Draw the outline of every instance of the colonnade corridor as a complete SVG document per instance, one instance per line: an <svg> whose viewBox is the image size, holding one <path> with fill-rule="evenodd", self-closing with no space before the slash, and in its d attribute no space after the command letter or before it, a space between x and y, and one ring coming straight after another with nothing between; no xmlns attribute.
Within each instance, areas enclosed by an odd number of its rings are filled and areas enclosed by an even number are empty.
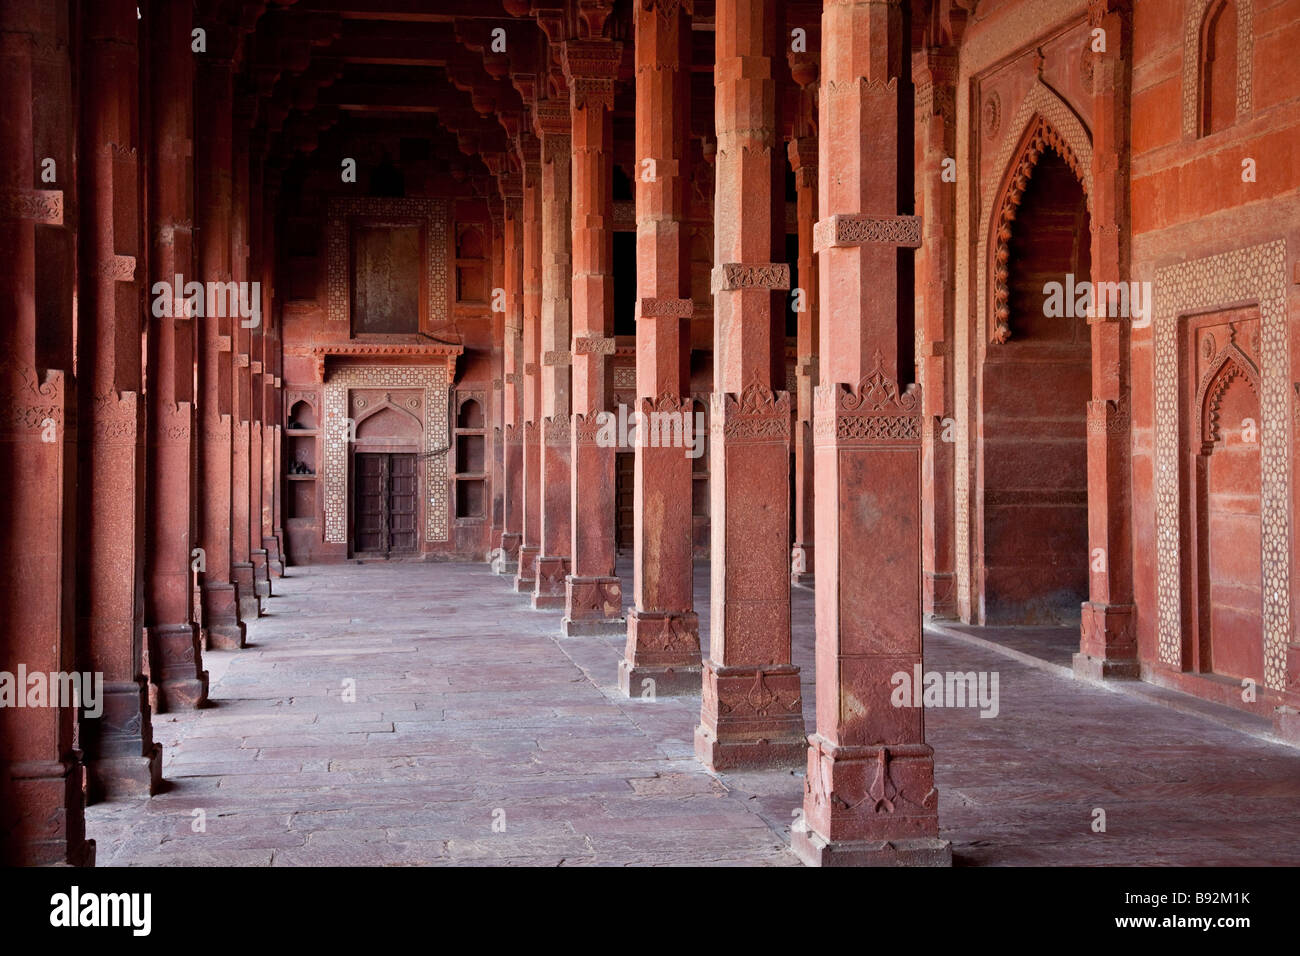
<svg viewBox="0 0 1300 956"><path fill-rule="evenodd" d="M168 789L152 798L120 798L87 807L87 829L101 866L216 865L799 865L788 844L805 796L802 768L710 774L693 755L700 697L626 698L616 686L622 636L562 637L561 610L537 611L484 564L395 562L295 567L279 580L267 615L249 623L247 648L206 654L212 706L155 717ZM1300 820L1291 810L1300 779L1300 753L1213 720L1141 698L1161 695L1208 711L1227 711L1134 681L1118 689L1077 681L950 635L926 632L926 671L998 674L998 719L981 719L978 707L926 709L927 732L935 747L942 832L957 865L1300 865ZM814 722L813 592L793 588L794 662L801 667L805 723ZM707 642L709 566L697 561L695 602ZM624 594L631 594L631 564L619 561ZM1092 828L1097 808L1105 810L1105 833Z"/></svg>

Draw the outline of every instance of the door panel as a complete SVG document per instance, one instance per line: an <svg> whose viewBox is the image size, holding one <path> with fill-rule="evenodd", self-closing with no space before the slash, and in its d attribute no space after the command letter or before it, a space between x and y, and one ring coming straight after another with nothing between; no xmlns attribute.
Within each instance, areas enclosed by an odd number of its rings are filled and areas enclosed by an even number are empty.
<svg viewBox="0 0 1300 956"><path fill-rule="evenodd" d="M415 455L407 453L356 453L355 461L354 512L354 553L376 555L418 551L418 480Z"/></svg>

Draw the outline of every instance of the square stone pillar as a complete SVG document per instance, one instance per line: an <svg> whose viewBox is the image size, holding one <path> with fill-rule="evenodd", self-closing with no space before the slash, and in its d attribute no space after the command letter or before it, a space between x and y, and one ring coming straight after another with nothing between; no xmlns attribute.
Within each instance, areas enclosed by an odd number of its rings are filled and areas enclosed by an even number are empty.
<svg viewBox="0 0 1300 956"><path fill-rule="evenodd" d="M145 416L141 351L141 288L147 277L143 272L143 228L140 220L138 130L132 120L138 105L138 25L134 3L110 2L87 7L82 29L79 189L78 332L78 379L86 388L79 396L78 529L86 534L86 546L79 549L76 581L80 669L103 675L103 716L80 722L79 739L87 764L87 793L90 800L155 793L161 785L161 747L154 742L144 665L142 601L145 528Z"/></svg>
<svg viewBox="0 0 1300 956"><path fill-rule="evenodd" d="M73 356L75 231L63 209L75 199L74 156L76 117L69 50L76 48L64 18L50 16L45 0L16 0L0 8L0 102L6 163L0 165L0 305L0 400L7 412L0 420L0 497L6 504L5 520L0 522L0 547L10 559L0 563L0 670L16 675L21 664L31 673L77 671L74 600L70 589L80 527L77 518L77 415ZM82 784L84 771L75 742L76 708L58 706L6 708L0 721L0 862L7 866L94 865L95 845L85 838ZM42 182L35 143L59 170L55 182Z"/></svg>
<svg viewBox="0 0 1300 956"><path fill-rule="evenodd" d="M1074 656L1074 672L1089 678L1136 678L1139 673L1133 588L1130 485L1131 381L1128 317L1103 315L1089 319L1092 353L1092 397L1087 410L1088 445L1089 600L1082 605L1080 652ZM1106 52L1093 54L1093 167L1091 281L1097 284L1129 281L1129 142L1132 45L1132 15L1129 0L1104 0L1089 5L1090 26L1106 30Z"/></svg>
<svg viewBox="0 0 1300 956"><path fill-rule="evenodd" d="M784 342L780 334L782 290L789 289L789 265L772 261L784 228L784 156L780 153L778 94L773 74L778 32L784 23L775 0L722 0L717 4L715 121L716 125L715 264L713 271L715 391L711 398L711 606L709 655L703 662L701 721L695 732L696 755L710 768L720 770L798 764L805 749L799 669L791 663L789 499L790 394L778 389L784 378Z"/></svg>
<svg viewBox="0 0 1300 956"><path fill-rule="evenodd" d="M541 209L542 213L540 363L541 395L541 445L540 536L532 601L534 609L564 607L566 600L566 579L570 571L571 527L571 330L571 123L568 97L554 97L535 104L535 126L541 141Z"/></svg>
<svg viewBox="0 0 1300 956"><path fill-rule="evenodd" d="M624 632L621 582L615 571L615 443L605 440L613 392L613 200L612 193L614 84L622 58L622 43L605 40L569 40L563 47L564 70L571 89L572 169L572 337L571 510L571 574L567 577L563 633L570 636Z"/></svg>
<svg viewBox="0 0 1300 956"><path fill-rule="evenodd" d="M522 506L521 539L514 585L517 592L531 594L535 586L536 560L540 548L541 514L541 453L539 420L541 404L540 363L541 290L541 251L542 241L540 141L526 130L518 137L518 150L523 168L521 233L522 239L522 300L523 312L521 385L522 393L521 454L523 473L521 496Z"/></svg>
<svg viewBox="0 0 1300 956"><path fill-rule="evenodd" d="M207 698L208 674L203 670L200 629L193 616L191 553L196 537L195 413L193 372L196 319L187 314L183 297L178 301L174 290L175 276L182 275L182 286L193 278L193 209L189 186L193 121L193 59L188 47L192 23L190 7L156 0L151 6L152 127L149 145L152 259L150 290L159 282L174 292L165 298L161 316L150 307L150 329L146 340L149 407L147 469L149 519L146 523L145 625L152 696L159 712L203 705Z"/></svg>
<svg viewBox="0 0 1300 956"><path fill-rule="evenodd" d="M504 287L506 303L503 350L503 431L504 451L503 530L498 544L499 554L493 569L502 574L517 574L520 548L523 542L523 491L524 473L523 450L523 313L522 290L523 255L522 179L517 173L502 175L502 186L505 194L504 215Z"/></svg>
<svg viewBox="0 0 1300 956"><path fill-rule="evenodd" d="M231 562L232 392L231 319L206 316L198 318L199 482L199 568L203 632L209 646L227 649L244 647L245 633L238 593L233 582ZM205 121L195 124L195 207L200 281L225 283L231 280L231 245L230 240L233 101L232 59L235 39L217 23L204 23L210 52L196 61L196 99L204 104Z"/></svg>
<svg viewBox="0 0 1300 956"><path fill-rule="evenodd" d="M791 556L791 584L810 585L814 579L815 569L814 473L813 468L813 393L818 383L817 354L819 313L817 273L813 248L813 230L817 216L817 138L815 134L795 138L788 145L789 160L796 177L797 202L796 206L799 256L798 267L801 292L797 326L797 354L796 375L798 387L794 447L794 540ZM809 109L810 94L806 92L801 98L801 109Z"/></svg>
<svg viewBox="0 0 1300 956"><path fill-rule="evenodd" d="M634 7L636 70L636 167L651 174L636 176L637 246L636 391L643 430L655 421L680 424L683 439L696 422L695 405L690 396L690 321L694 312L685 238L683 234L690 120L689 78L691 18L685 5L656 1ZM692 462L686 447L650 442L644 433L635 448L634 535L634 605L627 617L627 640L618 675L620 691L629 696L664 696L700 693L701 677L698 617L693 608L693 565Z"/></svg>
<svg viewBox="0 0 1300 956"><path fill-rule="evenodd" d="M821 271L821 369L814 410L817 566L816 605L817 728L808 740L804 817L792 834L792 848L810 865L945 865L951 862L950 844L940 840L931 748L924 741L924 708L893 705L896 674L911 677L922 670L921 399L919 386L899 386L900 314L914 305L898 299L899 248L920 245L921 222L911 214L911 181L898 168L900 133L907 130L912 106L901 78L909 44L899 0L827 0L823 3L820 118L821 218L814 233Z"/></svg>

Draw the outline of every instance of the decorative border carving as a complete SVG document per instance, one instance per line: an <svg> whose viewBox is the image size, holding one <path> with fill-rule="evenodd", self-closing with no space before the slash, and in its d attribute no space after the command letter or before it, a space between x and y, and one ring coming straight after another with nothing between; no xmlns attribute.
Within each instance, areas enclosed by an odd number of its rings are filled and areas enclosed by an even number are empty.
<svg viewBox="0 0 1300 956"><path fill-rule="evenodd" d="M17 189L0 193L0 221L26 221L34 224L55 225L63 225L63 190L49 190Z"/></svg>
<svg viewBox="0 0 1300 956"><path fill-rule="evenodd" d="M884 371L882 353L876 351L873 368L856 386L848 387L838 383L819 385L814 390L814 444L819 445L851 446L855 445L920 441L922 425L920 387L915 382L900 392L896 381Z"/></svg>
<svg viewBox="0 0 1300 956"><path fill-rule="evenodd" d="M791 400L789 391L773 391L755 380L738 395L724 392L711 393L711 433L716 439L724 436L728 444L755 444L780 443L788 445L790 440Z"/></svg>
<svg viewBox="0 0 1300 956"><path fill-rule="evenodd" d="M446 448L440 448L434 443L449 444L449 376L447 367L439 365L401 367L347 366L333 370L324 386L324 414L322 422L325 525L325 542L347 544L347 517L349 454L347 415L349 389L382 387L403 388L424 388L425 415L423 456L425 460L425 542L444 542L449 540L450 494Z"/></svg>
<svg viewBox="0 0 1300 956"><path fill-rule="evenodd" d="M1081 164L1081 158L1053 125L1039 113L1031 120L1018 157L1007 175L997 215L996 250L994 258L994 312L995 326L989 341L998 344L1004 344L1011 337L1009 299L1009 245L1013 227L1025 189L1044 150L1050 147L1061 156L1084 188L1090 211L1092 203L1091 180L1091 158L1089 150L1087 173Z"/></svg>
<svg viewBox="0 0 1300 956"><path fill-rule="evenodd" d="M851 214L835 214L827 219L817 222L814 227L814 253L830 248L879 243L919 249L922 241L922 225L920 216L901 216L879 217Z"/></svg>
<svg viewBox="0 0 1300 956"><path fill-rule="evenodd" d="M691 318L694 313L694 300L687 298L651 297L637 299L638 317L650 317Z"/></svg>
<svg viewBox="0 0 1300 956"><path fill-rule="evenodd" d="M574 337L572 355L614 355L616 343L613 337L590 336L588 337Z"/></svg>
<svg viewBox="0 0 1300 956"><path fill-rule="evenodd" d="M1266 687L1283 689L1291 618L1289 533L1288 410L1290 383L1288 379L1286 240L1278 240L1167 266L1156 271L1153 331L1154 349L1157 636L1158 659L1170 667L1182 667L1182 590L1185 584L1181 574L1182 520L1180 495L1179 316L1233 306L1244 300L1256 300L1260 312L1261 494L1261 524L1264 609L1264 675Z"/></svg>
<svg viewBox="0 0 1300 956"><path fill-rule="evenodd" d="M1195 138L1199 132L1200 95L1201 33L1208 7L1215 0L1188 0L1184 31L1182 110L1183 136ZM1253 98L1253 0L1234 0L1237 13L1237 99L1236 112L1239 119L1251 111Z"/></svg>
<svg viewBox="0 0 1300 956"><path fill-rule="evenodd" d="M721 291L729 291L748 288L763 288L775 290L788 290L790 286L790 269L787 263L766 263L762 264L740 263L724 263L716 266L711 272L711 291L715 294Z"/></svg>
<svg viewBox="0 0 1300 956"><path fill-rule="evenodd" d="M422 198L341 197L330 199L326 220L326 317L328 321L348 322L350 315L350 295L349 216L406 217L424 219L426 227L426 279L428 287L428 328L433 331L451 324L448 307L448 267L447 263L448 209L446 200Z"/></svg>

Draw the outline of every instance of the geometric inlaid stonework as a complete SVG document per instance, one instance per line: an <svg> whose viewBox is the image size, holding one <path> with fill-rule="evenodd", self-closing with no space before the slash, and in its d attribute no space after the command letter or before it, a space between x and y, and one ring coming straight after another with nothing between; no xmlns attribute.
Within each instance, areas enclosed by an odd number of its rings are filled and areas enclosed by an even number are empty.
<svg viewBox="0 0 1300 956"><path fill-rule="evenodd" d="M330 371L324 386L324 416L323 427L325 542L346 544L350 449L347 416L350 390L358 388L423 388L425 411L423 442L425 502L425 542L443 542L449 539L449 492L447 448L449 441L449 383L447 366L437 365L389 367L363 366L343 366Z"/></svg>
<svg viewBox="0 0 1300 956"><path fill-rule="evenodd" d="M1267 688L1283 690L1291 619L1287 465L1290 431L1286 291L1286 241L1282 239L1157 269L1154 287L1154 315L1155 469L1158 657L1163 664L1181 668L1183 623L1181 613L1184 582L1181 575L1182 525L1179 492L1180 456L1179 319L1186 315L1257 303L1260 317L1261 422L1260 431L1262 573L1264 638L1264 678Z"/></svg>
<svg viewBox="0 0 1300 956"><path fill-rule="evenodd" d="M1197 136L1200 101L1201 38L1207 9L1213 0L1189 0L1184 26L1182 113L1183 135L1189 137ZM1236 116L1240 121L1251 111L1253 95L1253 0L1235 0L1237 17L1236 86Z"/></svg>
<svg viewBox="0 0 1300 956"><path fill-rule="evenodd" d="M412 218L423 220L425 225L425 269L428 291L428 323L426 331L435 331L448 325L448 270L447 259L448 225L446 200L421 198L345 197L330 199L326 221L326 316L329 321L348 322L351 308L351 278L349 217L357 215L377 217Z"/></svg>

